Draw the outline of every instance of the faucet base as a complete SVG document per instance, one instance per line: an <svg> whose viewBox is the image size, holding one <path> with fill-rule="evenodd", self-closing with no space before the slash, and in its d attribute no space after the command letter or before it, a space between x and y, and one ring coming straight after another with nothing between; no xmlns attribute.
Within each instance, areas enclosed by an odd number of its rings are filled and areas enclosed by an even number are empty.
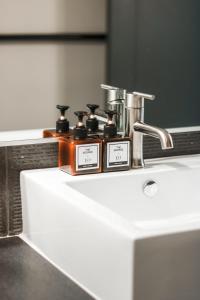
<svg viewBox="0 0 200 300"><path fill-rule="evenodd" d="M132 169L137 169L144 168L145 165L143 160L137 159L133 159L132 164Z"/></svg>

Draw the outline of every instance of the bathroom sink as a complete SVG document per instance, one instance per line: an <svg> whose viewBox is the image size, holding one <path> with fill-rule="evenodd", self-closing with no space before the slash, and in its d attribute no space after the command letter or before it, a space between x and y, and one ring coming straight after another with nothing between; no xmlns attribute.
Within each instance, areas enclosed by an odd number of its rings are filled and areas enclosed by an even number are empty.
<svg viewBox="0 0 200 300"><path fill-rule="evenodd" d="M50 169L23 171L21 175L21 183L23 218L23 231L22 238L34 247L62 271L73 279L96 299L111 300L138 300L199 299L200 289L196 278L200 277L200 268L197 264L200 251L200 155L184 157L178 157L166 159L155 159L147 162L145 169L134 170L123 172L78 176L73 177L57 169Z"/></svg>

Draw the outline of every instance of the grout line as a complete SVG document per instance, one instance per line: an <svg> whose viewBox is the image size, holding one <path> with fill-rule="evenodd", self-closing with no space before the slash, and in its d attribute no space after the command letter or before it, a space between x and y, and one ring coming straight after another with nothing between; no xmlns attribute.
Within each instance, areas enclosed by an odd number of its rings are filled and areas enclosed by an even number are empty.
<svg viewBox="0 0 200 300"><path fill-rule="evenodd" d="M8 150L6 146L5 149L5 180L6 178L5 183L5 199L6 205L5 203L6 211L6 227L7 233L6 231L7 236L9 234L10 220L10 213L9 196L8 179Z"/></svg>

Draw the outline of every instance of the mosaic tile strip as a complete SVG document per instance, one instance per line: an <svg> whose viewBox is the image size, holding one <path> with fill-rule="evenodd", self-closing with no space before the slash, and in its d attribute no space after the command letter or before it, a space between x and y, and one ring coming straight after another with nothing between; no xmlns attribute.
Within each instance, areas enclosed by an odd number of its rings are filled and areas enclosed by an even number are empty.
<svg viewBox="0 0 200 300"><path fill-rule="evenodd" d="M6 184L7 186L6 177L6 149L7 148L4 147L0 148L0 236L6 236L8 231L8 204L6 192Z"/></svg>

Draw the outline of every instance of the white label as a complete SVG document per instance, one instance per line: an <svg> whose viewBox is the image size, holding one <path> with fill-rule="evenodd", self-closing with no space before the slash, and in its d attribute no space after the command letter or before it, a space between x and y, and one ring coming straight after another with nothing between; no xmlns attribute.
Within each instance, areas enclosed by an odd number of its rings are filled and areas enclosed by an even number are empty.
<svg viewBox="0 0 200 300"><path fill-rule="evenodd" d="M130 141L126 141L122 142L113 142L107 143L107 168L123 166L129 166L130 152Z"/></svg>
<svg viewBox="0 0 200 300"><path fill-rule="evenodd" d="M90 144L76 145L76 171L94 169L98 169L99 167L99 144L95 143L96 144Z"/></svg>

